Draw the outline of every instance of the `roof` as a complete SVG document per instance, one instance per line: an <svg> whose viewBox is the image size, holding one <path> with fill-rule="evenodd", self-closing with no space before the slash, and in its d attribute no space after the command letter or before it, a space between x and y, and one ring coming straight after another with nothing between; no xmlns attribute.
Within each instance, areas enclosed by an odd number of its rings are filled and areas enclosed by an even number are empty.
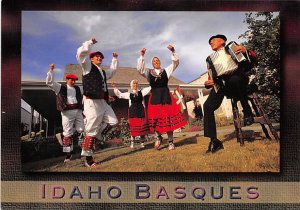
<svg viewBox="0 0 300 210"><path fill-rule="evenodd" d="M136 79L138 80L140 84L148 84L148 81L144 77L140 75L136 68L128 67L119 67L118 69L112 78L108 80L108 82L112 82L113 81L117 84L129 84L131 80ZM79 64L68 64L65 71L63 80L65 78L66 74L74 74L79 77L78 78L79 81L82 81L82 75L81 70ZM169 83L169 85L173 85L186 84L186 83L172 76L170 76ZM101 68L105 69L103 70L110 68L107 66L102 66Z"/></svg>
<svg viewBox="0 0 300 210"><path fill-rule="evenodd" d="M204 76L207 77L206 75L209 73L207 71L203 73L198 77L187 83L193 83L200 79Z"/></svg>
<svg viewBox="0 0 300 210"><path fill-rule="evenodd" d="M22 99L25 101L36 110L43 116L50 121L53 120L59 123L61 118L60 113L56 109L55 99L54 101L55 96L54 92L45 85L45 81L22 81L21 89L22 91ZM147 87L149 84L147 80L137 72L136 68L124 67L120 67L112 78L108 80L108 84L113 81L115 82L120 90L127 90L130 82L133 78L139 80L139 84L141 88ZM197 90L205 87L200 85L190 85L183 82L172 76L171 76L169 80L169 85L170 91L182 86L182 90L186 90L190 92L194 91L197 95ZM61 81L56 81L62 84L65 83L65 76L70 73L78 76L78 81L75 82L78 86L82 87L82 75L80 67L78 64L68 64L65 71L64 76ZM113 95L113 91L112 86L108 85L108 89L111 95ZM108 66L103 66L103 69L108 69Z"/></svg>

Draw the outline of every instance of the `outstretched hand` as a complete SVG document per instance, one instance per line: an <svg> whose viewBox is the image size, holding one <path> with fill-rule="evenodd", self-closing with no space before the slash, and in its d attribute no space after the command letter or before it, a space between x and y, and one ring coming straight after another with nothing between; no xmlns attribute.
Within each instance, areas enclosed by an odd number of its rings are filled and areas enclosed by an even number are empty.
<svg viewBox="0 0 300 210"><path fill-rule="evenodd" d="M116 85L114 81L111 83L111 86L114 88L116 88Z"/></svg>
<svg viewBox="0 0 300 210"><path fill-rule="evenodd" d="M174 46L170 44L166 47L172 52L176 51L175 50Z"/></svg>
<svg viewBox="0 0 300 210"><path fill-rule="evenodd" d="M55 67L55 65L53 63L49 65L50 69L50 72L54 72L53 71Z"/></svg>
<svg viewBox="0 0 300 210"><path fill-rule="evenodd" d="M93 43L94 44L96 44L98 41L97 42L96 38L92 37L91 40Z"/></svg>
<svg viewBox="0 0 300 210"><path fill-rule="evenodd" d="M117 52L113 52L112 55L113 57L117 58L118 57L118 53Z"/></svg>
<svg viewBox="0 0 300 210"><path fill-rule="evenodd" d="M147 49L146 48L142 48L140 52L142 56L144 56L146 52Z"/></svg>

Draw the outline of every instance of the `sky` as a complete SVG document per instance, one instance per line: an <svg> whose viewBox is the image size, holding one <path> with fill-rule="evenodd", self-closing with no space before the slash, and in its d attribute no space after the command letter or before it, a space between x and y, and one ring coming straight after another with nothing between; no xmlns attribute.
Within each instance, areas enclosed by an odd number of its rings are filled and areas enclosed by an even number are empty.
<svg viewBox="0 0 300 210"><path fill-rule="evenodd" d="M162 67L167 67L171 62L171 53L167 48L168 44L173 44L180 59L180 65L172 75L182 81L187 83L196 79L202 74L206 72L206 57L213 52L208 43L209 38L213 35L220 34L226 35L228 41L235 41L239 43L247 40L239 39L240 35L247 31L247 24L243 22L245 18L245 12L208 12L198 11L194 12L188 11L22 11L22 43L21 47L22 55L22 80L28 80L33 81L40 80L44 80L49 69L49 64L55 63L55 80L62 80L64 71L67 64L77 64L76 55L77 48L81 46L83 42L94 37L99 41L93 47L93 51L102 51L105 57L101 65L110 65L112 56L112 52L118 52L119 56L119 67L136 67L141 48L146 48L147 50L145 57L146 67L152 68L151 59L154 55L160 58Z"/></svg>

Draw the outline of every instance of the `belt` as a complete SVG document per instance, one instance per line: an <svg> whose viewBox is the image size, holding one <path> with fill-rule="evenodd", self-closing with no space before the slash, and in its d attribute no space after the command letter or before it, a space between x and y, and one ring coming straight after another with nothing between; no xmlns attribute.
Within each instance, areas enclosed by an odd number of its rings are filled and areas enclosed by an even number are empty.
<svg viewBox="0 0 300 210"><path fill-rule="evenodd" d="M84 97L87 99L93 99L91 100L96 99L106 99L103 97L97 98L93 98L86 96Z"/></svg>
<svg viewBox="0 0 300 210"><path fill-rule="evenodd" d="M78 106L78 105L79 104L67 104L66 110L71 110L80 108Z"/></svg>

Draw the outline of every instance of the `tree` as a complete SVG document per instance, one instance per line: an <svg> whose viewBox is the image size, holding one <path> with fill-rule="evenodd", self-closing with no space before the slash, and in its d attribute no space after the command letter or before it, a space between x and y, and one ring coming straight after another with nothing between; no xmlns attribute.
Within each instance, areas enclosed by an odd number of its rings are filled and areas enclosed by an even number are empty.
<svg viewBox="0 0 300 210"><path fill-rule="evenodd" d="M266 110L268 115L272 120L279 121L280 113L280 22L279 15L269 12L260 12L256 13L246 13L244 22L248 24L248 30L239 37L247 38L247 42L244 43L248 48L253 50L257 56L258 62L255 68L250 72L253 83L254 82L258 85L259 89L258 93L261 99L262 104Z"/></svg>

